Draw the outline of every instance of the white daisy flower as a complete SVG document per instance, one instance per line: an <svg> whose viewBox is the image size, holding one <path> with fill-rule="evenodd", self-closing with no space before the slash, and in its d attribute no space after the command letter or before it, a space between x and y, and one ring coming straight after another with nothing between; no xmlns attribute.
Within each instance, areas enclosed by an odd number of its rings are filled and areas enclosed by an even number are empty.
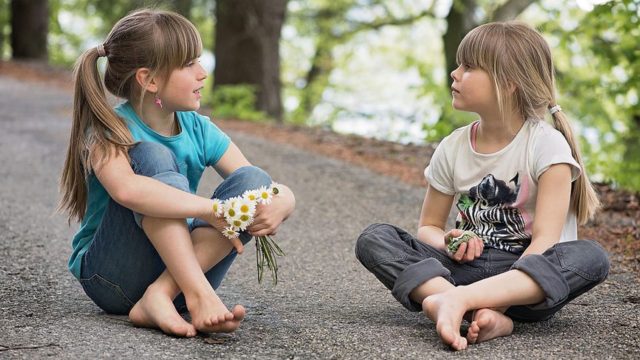
<svg viewBox="0 0 640 360"><path fill-rule="evenodd" d="M248 199L243 197L242 199L238 200L237 207L238 210L241 215L247 215L251 217L252 217L255 212L256 208L256 201L252 201Z"/></svg>
<svg viewBox="0 0 640 360"><path fill-rule="evenodd" d="M270 186L269 190L274 196L278 194L279 194L280 190L280 184L273 182Z"/></svg>
<svg viewBox="0 0 640 360"><path fill-rule="evenodd" d="M218 199L213 199L213 203L212 208L214 215L218 217L222 215L223 211L223 203Z"/></svg>
<svg viewBox="0 0 640 360"><path fill-rule="evenodd" d="M231 225L223 230L223 235L230 239L231 239L235 238L239 236L239 234Z"/></svg>
<svg viewBox="0 0 640 360"><path fill-rule="evenodd" d="M259 195L259 202L263 204L268 204L271 202L273 194L271 190L263 186L258 189Z"/></svg>
<svg viewBox="0 0 640 360"><path fill-rule="evenodd" d="M259 198L259 192L256 190L249 190L245 192L242 197L245 199L247 199L253 202L257 202Z"/></svg>
<svg viewBox="0 0 640 360"><path fill-rule="evenodd" d="M233 220L237 219L241 214L239 209L240 205L240 199L238 198L230 198L225 202L224 211L224 216L227 222L227 223L232 224Z"/></svg>

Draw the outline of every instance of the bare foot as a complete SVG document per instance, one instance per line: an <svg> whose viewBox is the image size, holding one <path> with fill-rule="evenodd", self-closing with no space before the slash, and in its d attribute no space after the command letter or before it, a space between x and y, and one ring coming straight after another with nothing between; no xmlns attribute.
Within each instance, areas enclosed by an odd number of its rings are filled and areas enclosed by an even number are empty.
<svg viewBox="0 0 640 360"><path fill-rule="evenodd" d="M150 286L145 292L143 296L134 306L129 313L129 317L133 324L139 327L156 328L170 335L182 337L194 337L197 333L195 327L183 319L178 313L170 297L160 291L156 291Z"/></svg>
<svg viewBox="0 0 640 360"><path fill-rule="evenodd" d="M423 312L432 320L436 322L436 329L443 343L455 350L463 350L467 348L467 338L460 336L460 328L463 317L467 309L453 296L447 296L447 292L439 294L432 295L425 298L422 304Z"/></svg>
<svg viewBox="0 0 640 360"><path fill-rule="evenodd" d="M513 321L508 317L502 313L491 309L481 309L476 312L467 334L467 339L470 344L477 343L493 339L497 337L508 336L513 332Z"/></svg>
<svg viewBox="0 0 640 360"><path fill-rule="evenodd" d="M241 305L236 305L230 312L214 292L213 294L203 299L188 299L187 303L193 326L199 331L208 333L215 332L233 332L238 328L246 313L245 308Z"/></svg>

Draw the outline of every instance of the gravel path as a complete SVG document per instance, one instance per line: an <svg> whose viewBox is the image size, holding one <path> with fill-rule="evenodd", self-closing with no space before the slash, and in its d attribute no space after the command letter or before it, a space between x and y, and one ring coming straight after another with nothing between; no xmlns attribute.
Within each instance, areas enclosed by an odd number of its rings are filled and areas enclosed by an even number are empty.
<svg viewBox="0 0 640 360"><path fill-rule="evenodd" d="M290 186L297 196L297 209L293 216L281 229L277 239L288 255L280 261L280 283L275 288L268 283L257 285L253 246L236 261L219 292L226 304L244 303L249 313L241 328L233 335L200 336L190 339L171 338L153 330L134 328L125 317L107 315L92 303L66 268L74 225L69 228L63 216L54 213L57 197L57 181L63 161L70 121L71 97L70 92L35 83L22 83L12 78L0 77L0 162L0 285L0 358L179 358L386 358L484 358L499 359L596 358L639 359L640 287L631 274L623 272L615 263L608 280L591 293L577 299L549 321L536 324L517 324L514 336L473 346L469 350L455 354L446 349L437 338L434 324L419 314L406 312L377 280L360 266L353 254L355 240L360 231L372 222L390 222L412 230L416 228L423 190L339 161L325 158L287 145L274 145L265 140L238 133L229 133L251 161L271 173L274 178ZM209 172L200 191L209 194L219 180Z"/></svg>

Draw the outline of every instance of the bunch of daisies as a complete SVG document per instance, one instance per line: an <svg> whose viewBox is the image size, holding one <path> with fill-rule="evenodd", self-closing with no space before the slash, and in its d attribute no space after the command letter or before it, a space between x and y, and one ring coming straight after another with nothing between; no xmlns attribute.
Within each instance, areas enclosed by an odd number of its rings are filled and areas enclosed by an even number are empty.
<svg viewBox="0 0 640 360"><path fill-rule="evenodd" d="M269 187L264 186L257 189L247 191L241 196L233 197L223 201L214 198L213 209L214 214L218 217L223 217L228 225L223 231L223 235L230 239L238 237L241 231L245 231L253 222L257 204L268 204L272 202L273 197L279 193L278 184L273 182ZM266 266L271 272L274 285L277 284L278 277L277 272L278 268L275 256L283 256L284 252L281 249L269 235L255 237L257 261L258 278L258 282L261 283Z"/></svg>

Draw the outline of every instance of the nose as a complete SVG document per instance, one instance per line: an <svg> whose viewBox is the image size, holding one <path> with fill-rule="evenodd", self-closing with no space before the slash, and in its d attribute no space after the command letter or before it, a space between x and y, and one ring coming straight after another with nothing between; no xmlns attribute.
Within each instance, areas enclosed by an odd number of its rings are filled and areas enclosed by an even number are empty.
<svg viewBox="0 0 640 360"><path fill-rule="evenodd" d="M203 64L198 63L199 71L198 76L198 80L203 80L207 78L208 76L207 72L202 65Z"/></svg>
<svg viewBox="0 0 640 360"><path fill-rule="evenodd" d="M455 81L458 81L458 75L457 77L458 72L461 68L460 64L459 66L450 73L451 78Z"/></svg>

